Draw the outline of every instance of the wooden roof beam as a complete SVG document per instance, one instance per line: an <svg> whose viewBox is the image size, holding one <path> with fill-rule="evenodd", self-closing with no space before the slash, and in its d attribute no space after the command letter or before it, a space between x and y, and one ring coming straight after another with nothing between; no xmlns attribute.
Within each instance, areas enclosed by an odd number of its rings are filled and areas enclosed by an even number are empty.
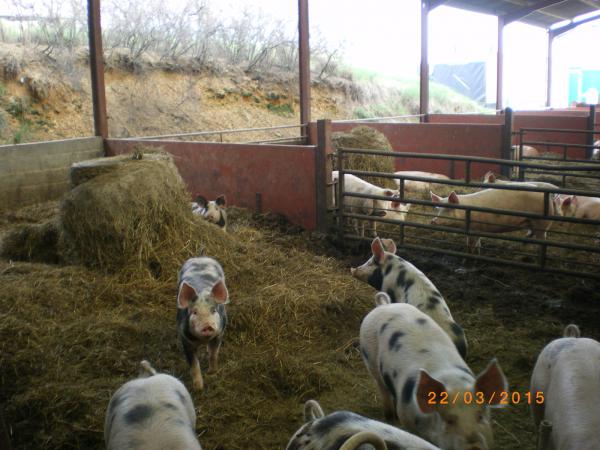
<svg viewBox="0 0 600 450"><path fill-rule="evenodd" d="M519 20L528 15L534 12L547 7L560 3L564 2L566 0L541 0L531 5L517 8L507 13L502 16L505 25L515 21Z"/></svg>

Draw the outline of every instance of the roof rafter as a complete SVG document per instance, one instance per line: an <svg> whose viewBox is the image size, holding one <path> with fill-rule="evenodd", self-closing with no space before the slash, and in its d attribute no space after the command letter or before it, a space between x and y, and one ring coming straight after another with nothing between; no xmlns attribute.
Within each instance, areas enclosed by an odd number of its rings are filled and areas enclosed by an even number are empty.
<svg viewBox="0 0 600 450"><path fill-rule="evenodd" d="M446 0L430 0L429 5L430 10L431 10L446 3L448 1Z"/></svg>
<svg viewBox="0 0 600 450"><path fill-rule="evenodd" d="M502 16L505 25L515 21L519 20L528 15L536 11L553 5L558 3L562 3L567 0L541 0L528 6L519 7L507 13Z"/></svg>
<svg viewBox="0 0 600 450"><path fill-rule="evenodd" d="M581 25L588 22L600 19L600 14L595 16L586 18L576 22L572 22L568 24L558 28L554 29L549 29L548 32L550 37L552 38L556 37Z"/></svg>

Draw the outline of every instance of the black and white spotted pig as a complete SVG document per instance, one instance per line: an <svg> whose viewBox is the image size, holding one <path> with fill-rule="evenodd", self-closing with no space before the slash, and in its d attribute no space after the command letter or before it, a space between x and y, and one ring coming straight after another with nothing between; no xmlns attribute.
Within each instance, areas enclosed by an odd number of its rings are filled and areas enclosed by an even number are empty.
<svg viewBox="0 0 600 450"><path fill-rule="evenodd" d="M184 352L190 367L194 388L200 391L203 387L203 381L197 354L201 345L207 345L209 360L209 373L217 370L218 355L227 323L225 304L229 301L223 268L216 260L206 257L196 257L186 261L179 272L179 284L177 300L177 314L178 330L182 343Z"/></svg>
<svg viewBox="0 0 600 450"><path fill-rule="evenodd" d="M157 374L147 361L141 361L142 370L139 378L127 382L117 390L110 400L105 418L104 435L107 450L202 450L195 433L196 416L191 397L185 387L178 379L166 374Z"/></svg>
<svg viewBox="0 0 600 450"><path fill-rule="evenodd" d="M562 338L553 340L543 349L538 358L532 375L530 391L537 401L530 402L536 428L544 418L552 424L550 448L554 450L600 450L600 343L596 340L580 337L580 332L577 326L571 324L566 327Z"/></svg>
<svg viewBox="0 0 600 450"><path fill-rule="evenodd" d="M227 214L225 209L226 203L226 199L224 195L221 195L212 201L208 201L204 196L197 194L195 198L195 202L192 203L192 212L195 214L200 216L206 220L217 225L225 231L227 226Z"/></svg>
<svg viewBox="0 0 600 450"><path fill-rule="evenodd" d="M461 356L465 358L468 350L467 341L462 328L455 322L443 297L433 283L428 279L426 275L409 262L396 255L396 246L393 240L376 238L372 241L371 248L373 253L370 259L361 266L351 269L352 276L369 284L376 289L387 293L391 299L392 303L401 302L413 305L435 320L450 337L455 344Z"/></svg>
<svg viewBox="0 0 600 450"><path fill-rule="evenodd" d="M436 450L438 448L424 440L407 432L387 424L370 419L348 411L338 411L325 416L323 410L315 400L308 400L304 407L304 418L305 424L293 435L285 450L336 450L360 448L366 450L374 447L378 450L383 447L390 450L403 449ZM367 442L373 446L367 446Z"/></svg>
<svg viewBox="0 0 600 450"><path fill-rule="evenodd" d="M493 445L488 403L494 406L500 402L501 393L507 390L507 382L496 360L492 360L486 369L476 378L461 357L449 337L434 320L410 304L392 303L375 307L363 320L360 330L360 348L366 367L374 378L382 395L385 415L389 419L398 418L401 427L446 450L488 450ZM442 404L447 395L447 404ZM380 295L378 303L382 303Z"/></svg>

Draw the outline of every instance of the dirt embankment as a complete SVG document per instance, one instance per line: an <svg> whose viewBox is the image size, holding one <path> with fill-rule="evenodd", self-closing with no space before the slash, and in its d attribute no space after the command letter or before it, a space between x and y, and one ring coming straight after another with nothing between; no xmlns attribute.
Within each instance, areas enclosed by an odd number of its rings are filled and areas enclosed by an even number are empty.
<svg viewBox="0 0 600 450"><path fill-rule="evenodd" d="M120 60L107 58L105 80L110 136L121 137L297 124L299 120L298 82L295 74L248 74L237 68L229 68L218 71L187 67L169 68L151 64L129 67ZM23 142L86 136L93 133L92 100L86 49L79 49L68 55L52 60L31 49L26 49L17 45L0 44L0 143ZM344 80L312 83L312 118L351 118L360 102ZM283 130L267 136L273 138L285 136Z"/></svg>

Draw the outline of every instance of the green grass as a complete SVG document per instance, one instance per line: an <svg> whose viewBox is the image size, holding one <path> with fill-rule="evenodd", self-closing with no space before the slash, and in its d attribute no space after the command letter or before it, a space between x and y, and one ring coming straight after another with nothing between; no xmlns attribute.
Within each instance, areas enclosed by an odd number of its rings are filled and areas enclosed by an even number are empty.
<svg viewBox="0 0 600 450"><path fill-rule="evenodd" d="M267 109L272 112L279 115L284 116L286 117L291 116L294 114L294 110L292 105L288 103L283 103L285 104L267 104Z"/></svg>

